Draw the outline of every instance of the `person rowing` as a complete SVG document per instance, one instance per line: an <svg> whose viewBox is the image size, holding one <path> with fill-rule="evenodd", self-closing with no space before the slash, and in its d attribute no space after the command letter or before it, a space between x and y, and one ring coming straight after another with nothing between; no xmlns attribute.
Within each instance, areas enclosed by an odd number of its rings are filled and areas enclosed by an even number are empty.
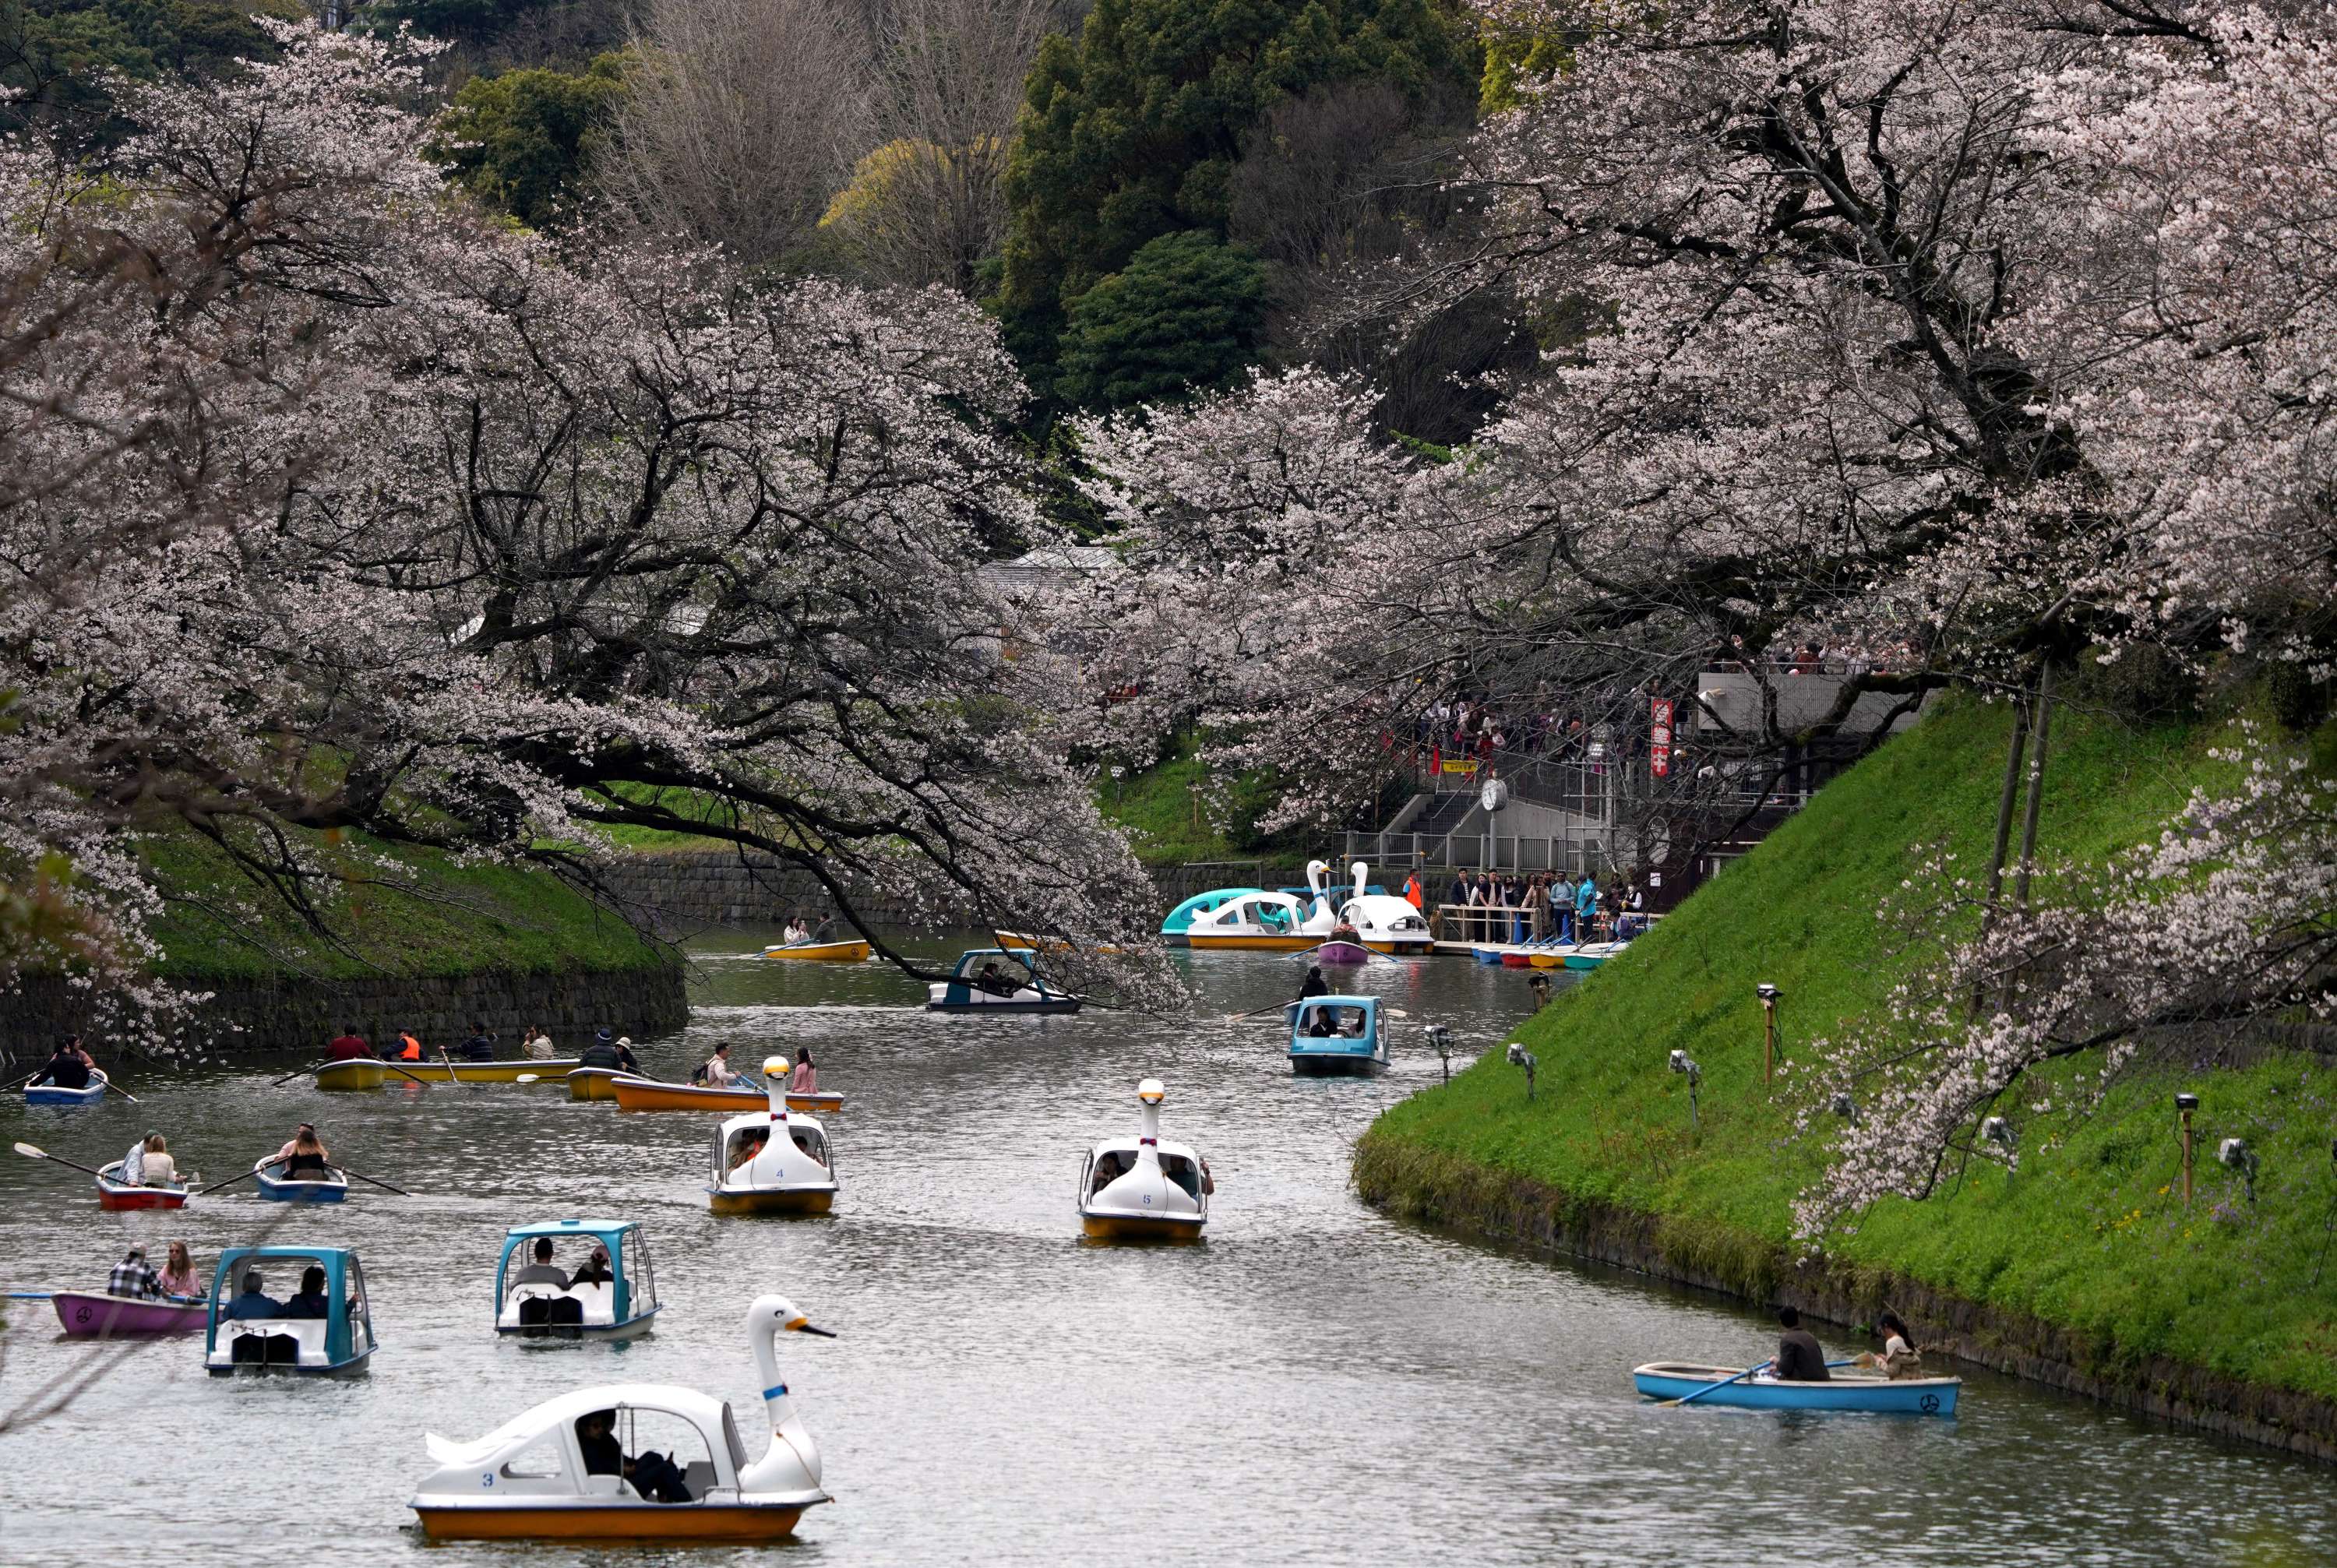
<svg viewBox="0 0 2337 1568"><path fill-rule="evenodd" d="M598 1031L592 1043L580 1055L580 1066L638 1073L640 1069L630 1048L630 1038L619 1041L607 1027Z"/></svg>
<svg viewBox="0 0 2337 1568"><path fill-rule="evenodd" d="M52 1055L30 1082L35 1085L47 1084L64 1089L85 1089L89 1084L95 1068L94 1062L82 1046L79 1035L69 1035L56 1046Z"/></svg>
<svg viewBox="0 0 2337 1568"><path fill-rule="evenodd" d="M730 1043L726 1042L717 1044L713 1054L699 1071L699 1078L709 1087L720 1088L735 1086L742 1082L741 1076L731 1068L729 1062Z"/></svg>
<svg viewBox="0 0 2337 1568"><path fill-rule="evenodd" d="M338 1175L330 1163L328 1153L312 1125L302 1122L290 1142L274 1156L259 1162L263 1166L276 1168L276 1178L280 1181L332 1181Z"/></svg>

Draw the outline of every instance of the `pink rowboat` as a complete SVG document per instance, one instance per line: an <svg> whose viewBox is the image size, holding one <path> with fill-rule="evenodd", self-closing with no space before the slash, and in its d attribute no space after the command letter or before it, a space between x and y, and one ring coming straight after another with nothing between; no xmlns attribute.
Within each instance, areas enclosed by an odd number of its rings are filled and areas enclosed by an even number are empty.
<svg viewBox="0 0 2337 1568"><path fill-rule="evenodd" d="M168 1300L126 1298L102 1293L54 1292L53 1301L60 1321L67 1336L120 1338L164 1336L202 1331L207 1323L208 1303L182 1304Z"/></svg>
<svg viewBox="0 0 2337 1568"><path fill-rule="evenodd" d="M1337 940L1325 942L1315 950L1315 956L1320 963L1333 965L1360 965L1369 962L1371 953L1360 943Z"/></svg>
<svg viewBox="0 0 2337 1568"><path fill-rule="evenodd" d="M189 1191L183 1183L169 1187L152 1187L123 1183L118 1180L122 1162L117 1161L102 1168L95 1180L100 1206L102 1210L127 1210L153 1209L176 1210L184 1207Z"/></svg>

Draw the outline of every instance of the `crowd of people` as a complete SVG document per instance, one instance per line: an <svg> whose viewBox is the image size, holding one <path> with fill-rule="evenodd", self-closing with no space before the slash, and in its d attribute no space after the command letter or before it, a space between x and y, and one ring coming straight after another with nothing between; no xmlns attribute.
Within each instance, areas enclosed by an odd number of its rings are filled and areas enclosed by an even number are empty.
<svg viewBox="0 0 2337 1568"><path fill-rule="evenodd" d="M1459 939L1518 944L1555 938L1581 943L1629 939L1646 928L1645 894L1635 879L1610 877L1604 887L1588 872L1578 882L1557 873L1497 873L1461 871L1446 890L1447 923L1459 922Z"/></svg>
<svg viewBox="0 0 2337 1568"><path fill-rule="evenodd" d="M497 1059L500 1036L480 1021L473 1021L467 1037L455 1047L440 1047L434 1054L412 1030L402 1030L377 1049L360 1032L357 1024L345 1024L342 1034L328 1043L327 1060L379 1060L395 1063L420 1063L427 1061L487 1062ZM630 1037L616 1037L610 1029L602 1028L581 1054L582 1065L623 1066L628 1071L639 1070L631 1056ZM557 1059L558 1051L551 1034L531 1024L518 1045L521 1059L548 1061Z"/></svg>

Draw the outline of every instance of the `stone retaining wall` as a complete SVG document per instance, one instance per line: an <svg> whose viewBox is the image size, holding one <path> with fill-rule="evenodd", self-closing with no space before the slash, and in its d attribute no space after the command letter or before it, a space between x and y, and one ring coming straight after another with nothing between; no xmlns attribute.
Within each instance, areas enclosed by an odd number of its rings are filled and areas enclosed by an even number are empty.
<svg viewBox="0 0 2337 1568"><path fill-rule="evenodd" d="M323 981L295 977L224 984L200 1010L206 1053L315 1052L350 1022L375 1043L409 1029L429 1047L460 1043L475 1019L514 1044L531 1024L545 1029L562 1052L577 1051L602 1025L640 1039L677 1030L689 1021L683 968L675 964L653 968L565 975L484 973L465 976ZM0 1017L0 1051L15 1059L39 1061L63 1034L83 1033L101 1063L112 1059L112 1044L91 1020L88 993L53 979L34 978Z"/></svg>
<svg viewBox="0 0 2337 1568"><path fill-rule="evenodd" d="M2318 1396L2251 1384L2166 1357L2125 1357L2079 1334L2020 1313L1969 1301L1882 1269L1797 1264L1766 1243L1583 1200L1530 1180L1367 1138L1357 1149L1354 1182L1364 1201L1407 1216L1546 1253L1566 1253L1726 1295L1765 1308L1789 1301L1809 1317L1843 1326L1869 1323L1886 1304L1915 1325L1926 1354L1963 1360L2163 1419L2322 1459L2337 1461L2337 1404Z"/></svg>

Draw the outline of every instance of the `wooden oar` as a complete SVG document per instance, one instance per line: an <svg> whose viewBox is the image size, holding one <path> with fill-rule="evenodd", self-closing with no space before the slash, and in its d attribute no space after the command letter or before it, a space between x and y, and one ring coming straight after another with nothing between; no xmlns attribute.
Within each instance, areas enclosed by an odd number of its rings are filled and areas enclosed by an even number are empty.
<svg viewBox="0 0 2337 1568"><path fill-rule="evenodd" d="M45 1069L45 1062L43 1066L35 1068L34 1072L0 1088L0 1093L14 1091L28 1083Z"/></svg>
<svg viewBox="0 0 2337 1568"><path fill-rule="evenodd" d="M397 1073L402 1076L425 1086L435 1086L435 1081L425 1078L396 1064L396 1063L385 1060L383 1065L389 1070Z"/></svg>
<svg viewBox="0 0 2337 1568"><path fill-rule="evenodd" d="M110 1077L101 1070L97 1075L108 1090L122 1096L134 1104L139 1102L136 1097L112 1083Z"/></svg>
<svg viewBox="0 0 2337 1568"><path fill-rule="evenodd" d="M404 1196L412 1196L410 1192L391 1183L355 1171L346 1166L338 1167L345 1177L353 1177Z"/></svg>
<svg viewBox="0 0 2337 1568"><path fill-rule="evenodd" d="M1273 1004L1242 1013L1227 1015L1225 1021L1229 1023L1257 1016L1270 1012L1278 1012L1293 1004L1286 1001Z"/></svg>
<svg viewBox="0 0 2337 1568"><path fill-rule="evenodd" d="M15 1152L28 1158L51 1161L95 1176L102 1174L98 1170L54 1155L26 1142L19 1142L13 1145Z"/></svg>
<svg viewBox="0 0 2337 1568"><path fill-rule="evenodd" d="M1726 1379L1712 1383L1685 1396L1659 1402L1659 1407L1667 1407L1685 1405L1713 1392L1747 1378L1773 1365L1773 1360L1765 1360Z"/></svg>
<svg viewBox="0 0 2337 1568"><path fill-rule="evenodd" d="M220 1190L258 1175L265 1164L278 1163L281 1161L266 1161L261 1165L256 1165L238 1175L220 1183L191 1192L189 1197L203 1195Z"/></svg>

